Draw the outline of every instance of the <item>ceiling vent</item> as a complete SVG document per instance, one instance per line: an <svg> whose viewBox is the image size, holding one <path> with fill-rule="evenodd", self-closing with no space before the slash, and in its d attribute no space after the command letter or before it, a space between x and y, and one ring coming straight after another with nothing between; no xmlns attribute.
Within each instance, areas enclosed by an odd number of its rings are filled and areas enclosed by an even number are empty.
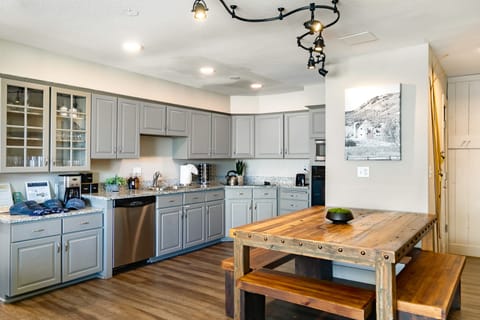
<svg viewBox="0 0 480 320"><path fill-rule="evenodd" d="M363 32L347 35L339 38L339 40L341 40L348 45L352 46L361 44L369 42L376 41L377 39L375 35L370 32L366 31L364 32Z"/></svg>

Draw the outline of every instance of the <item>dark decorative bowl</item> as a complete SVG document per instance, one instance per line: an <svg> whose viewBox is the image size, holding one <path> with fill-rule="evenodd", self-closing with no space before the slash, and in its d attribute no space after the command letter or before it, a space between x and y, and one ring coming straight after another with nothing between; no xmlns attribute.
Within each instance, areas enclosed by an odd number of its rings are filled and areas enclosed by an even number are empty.
<svg viewBox="0 0 480 320"><path fill-rule="evenodd" d="M339 208L332 208L327 210L326 218L332 221L333 223L338 224L344 224L353 219L354 217L352 213L349 209Z"/></svg>

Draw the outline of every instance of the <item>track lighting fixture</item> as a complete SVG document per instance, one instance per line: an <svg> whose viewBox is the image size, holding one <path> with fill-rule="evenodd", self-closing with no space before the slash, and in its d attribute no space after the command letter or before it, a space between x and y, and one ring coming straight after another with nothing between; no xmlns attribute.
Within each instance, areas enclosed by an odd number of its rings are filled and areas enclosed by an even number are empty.
<svg viewBox="0 0 480 320"><path fill-rule="evenodd" d="M309 52L309 57L307 65L308 69L314 69L317 64L322 63L322 68L318 70L320 75L325 76L328 72L325 68L325 56L324 51L325 43L322 35L322 31L338 22L340 17L340 13L337 7L338 0L331 0L332 5L318 5L314 3L310 3L310 5L301 7L288 11L282 7L277 8L278 15L264 18L247 18L236 15L237 5L227 5L224 0L218 0L223 6L226 11L230 14L232 18L245 22L266 22L278 20L282 20L287 17L298 12L308 10L311 12L310 19L304 22L304 26L307 30L307 32L297 37L297 45L301 48ZM204 0L195 0L193 4L192 10L195 19L202 20L206 18L207 6ZM325 24L315 19L315 10L322 10L331 11L333 15L333 19L329 23ZM309 46L304 43L308 37L313 37L314 41ZM314 57L313 53L320 53Z"/></svg>

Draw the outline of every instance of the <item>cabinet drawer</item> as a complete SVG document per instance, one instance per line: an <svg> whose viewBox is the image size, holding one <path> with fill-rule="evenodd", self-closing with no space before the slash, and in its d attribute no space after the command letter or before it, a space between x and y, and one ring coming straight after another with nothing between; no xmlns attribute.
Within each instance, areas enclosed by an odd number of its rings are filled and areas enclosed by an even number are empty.
<svg viewBox="0 0 480 320"><path fill-rule="evenodd" d="M257 188L253 189L253 195L254 199L265 198L271 199L275 199L277 196L277 192L276 188Z"/></svg>
<svg viewBox="0 0 480 320"><path fill-rule="evenodd" d="M289 211L294 211L307 208L308 206L308 201L298 200L286 200L282 199L280 202L280 209L291 210Z"/></svg>
<svg viewBox="0 0 480 320"><path fill-rule="evenodd" d="M103 226L103 214L91 214L89 215L84 215L71 217L67 217L63 219L63 233L67 233L91 229L100 228Z"/></svg>
<svg viewBox="0 0 480 320"><path fill-rule="evenodd" d="M57 235L61 233L61 219L55 219L53 220L40 221L17 224L13 224L11 227L11 241L14 242L45 237L50 236Z"/></svg>
<svg viewBox="0 0 480 320"><path fill-rule="evenodd" d="M179 194L171 194L167 195L157 196L156 203L156 208L163 208L177 206L181 206L183 202L183 198L182 193L177 193Z"/></svg>
<svg viewBox="0 0 480 320"><path fill-rule="evenodd" d="M217 190L206 191L206 201L209 201L222 200L225 198L225 194L224 190L219 190L221 189Z"/></svg>
<svg viewBox="0 0 480 320"><path fill-rule="evenodd" d="M189 192L184 194L184 205L197 203L204 202L205 200L205 192L201 191L202 192Z"/></svg>
<svg viewBox="0 0 480 320"><path fill-rule="evenodd" d="M250 188L227 188L225 192L225 197L228 199L251 199L252 197L252 189Z"/></svg>
<svg viewBox="0 0 480 320"><path fill-rule="evenodd" d="M306 191L297 191L281 190L280 193L280 198L283 199L288 199L303 200L308 201L308 192Z"/></svg>

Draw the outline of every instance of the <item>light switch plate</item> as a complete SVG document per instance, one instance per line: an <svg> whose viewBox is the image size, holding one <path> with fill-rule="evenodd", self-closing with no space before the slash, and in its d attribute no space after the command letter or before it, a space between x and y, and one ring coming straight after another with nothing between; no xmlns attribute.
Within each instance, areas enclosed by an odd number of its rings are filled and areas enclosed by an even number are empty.
<svg viewBox="0 0 480 320"><path fill-rule="evenodd" d="M364 178L368 178L369 176L369 167L357 167L357 177Z"/></svg>

